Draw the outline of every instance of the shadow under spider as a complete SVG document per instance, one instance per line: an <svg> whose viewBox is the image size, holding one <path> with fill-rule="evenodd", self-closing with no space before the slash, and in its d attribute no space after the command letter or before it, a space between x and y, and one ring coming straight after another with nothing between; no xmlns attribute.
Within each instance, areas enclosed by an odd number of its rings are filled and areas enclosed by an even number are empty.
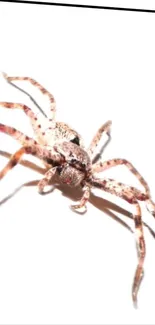
<svg viewBox="0 0 155 325"><path fill-rule="evenodd" d="M95 164L98 160L102 158L102 155L104 151L108 145L111 141L111 135L109 132L108 137L107 141L103 144L103 145L100 150L100 152L96 154L92 161L93 164Z"/></svg>
<svg viewBox="0 0 155 325"><path fill-rule="evenodd" d="M91 192L89 202L97 208L109 216L131 232L133 233L133 231L130 226L115 214L114 212L117 212L133 220L133 217L131 213L123 208L101 197L96 196L93 192L92 194ZM52 189L46 192L44 195L49 193L53 191L53 186L60 191L61 191L62 195L72 200L73 201L78 201L79 199L82 195L82 189L78 188L71 188L65 184L61 184L58 178L59 177L54 177L50 184L52 187ZM17 188L11 193L3 199L0 201L0 205L4 204L5 203L10 199L24 187L31 186L35 186L38 184L39 180L34 180L26 183L22 185ZM39 166L34 163L27 160L21 160L20 164L35 171L36 171L41 174L44 175L47 170L46 168L43 168ZM143 223L143 224L150 232L154 239L155 237L155 233L149 225L144 222ZM8 158L12 157L10 153L4 151L0 151L0 155L4 156L4 157Z"/></svg>
<svg viewBox="0 0 155 325"><path fill-rule="evenodd" d="M28 96L30 99L39 110L45 117L47 117L46 113L45 113L35 100L29 93L18 86L10 81L7 81L8 83L9 84L20 91L21 92Z"/></svg>

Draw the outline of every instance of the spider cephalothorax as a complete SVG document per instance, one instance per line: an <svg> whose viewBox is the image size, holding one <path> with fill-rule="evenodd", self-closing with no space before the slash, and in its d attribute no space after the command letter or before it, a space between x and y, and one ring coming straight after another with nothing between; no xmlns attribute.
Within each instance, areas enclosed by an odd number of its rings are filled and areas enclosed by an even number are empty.
<svg viewBox="0 0 155 325"><path fill-rule="evenodd" d="M145 201L147 209L155 216L155 205L151 198L150 190L145 180L130 162L124 159L117 158L106 161L100 161L93 164L93 155L96 147L104 132L109 135L111 120L101 126L92 140L88 149L85 150L81 136L74 130L64 123L55 121L55 101L53 96L35 80L28 77L8 77L5 73L4 76L8 82L16 80L24 80L28 81L39 89L44 95L48 97L50 104L50 112L48 118L40 114L36 115L30 108L23 104L3 102L0 103L0 106L11 109L22 109L29 118L34 131L35 139L34 139L11 127L6 125L0 124L0 131L5 133L11 136L20 142L22 146L11 158L7 164L0 173L0 179L4 177L8 171L18 164L24 154L30 154L40 159L46 164L47 168L44 178L39 181L38 188L39 192L43 193L46 186L50 181L56 172L59 176L61 181L70 186L81 186L83 190L83 196L78 204L70 207L75 210L86 208L86 204L89 199L91 188L94 187L110 193L119 197L125 200L134 207L135 211L133 215L138 254L138 263L133 284L132 293L133 301L137 302L137 295L143 272L143 267L145 256L145 244L141 212L139 201ZM118 165L125 165L137 178L145 190L142 192L134 187L123 184L112 179L104 178L103 179L96 177L96 174Z"/></svg>

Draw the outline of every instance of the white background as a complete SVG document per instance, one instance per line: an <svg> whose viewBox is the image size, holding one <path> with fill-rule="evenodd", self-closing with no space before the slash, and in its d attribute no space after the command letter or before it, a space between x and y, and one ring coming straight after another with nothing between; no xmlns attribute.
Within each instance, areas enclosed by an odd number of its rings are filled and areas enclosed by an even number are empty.
<svg viewBox="0 0 155 325"><path fill-rule="evenodd" d="M79 197L81 193L59 186L52 194L39 196L36 186L26 186L19 189L20 185L41 178L41 174L19 165L0 182L0 323L9 324L31 323L36 324L154 324L155 278L155 241L146 227L144 230L147 248L147 255L145 263L145 276L139 294L139 307L137 311L132 306L131 290L137 259L134 236L129 230L116 220L118 216L134 230L134 222L127 217L133 208L124 202L100 191L93 190L87 213L83 216L73 213L68 206ZM40 6L32 5L0 3L0 69L11 75L30 76L39 81L54 94L57 102L57 119L68 123L82 134L87 147L99 125L112 118L112 141L104 152L103 159L122 157L131 161L147 180L151 188L152 195L155 199L155 168L154 145L155 133L154 120L155 100L154 92L155 86L155 45L154 40L155 18L152 14ZM25 114L18 111L10 111L0 108L0 121L17 128L29 135L33 134ZM0 101L22 102L37 110L28 97L9 85L1 77L0 82ZM122 166L106 172L106 176L134 185L139 186L134 177ZM20 145L6 135L0 134L0 150L14 153ZM45 100L30 86L21 82L19 85L30 92L47 113L49 109ZM155 230L155 221L142 203L143 218ZM6 164L7 158L0 156L0 169ZM20 189L9 200L4 199L16 190ZM24 157L41 166L40 162L29 157ZM107 139L103 137L102 144Z"/></svg>

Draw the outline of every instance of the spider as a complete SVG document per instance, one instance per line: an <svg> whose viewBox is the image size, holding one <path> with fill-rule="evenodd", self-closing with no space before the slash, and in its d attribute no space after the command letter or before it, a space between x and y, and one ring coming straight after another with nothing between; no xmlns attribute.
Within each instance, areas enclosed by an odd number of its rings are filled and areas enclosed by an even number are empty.
<svg viewBox="0 0 155 325"><path fill-rule="evenodd" d="M137 305L137 296L143 275L143 266L146 254L141 211L139 201L145 201L148 211L155 217L155 203L152 201L149 187L144 179L132 164L127 160L118 158L105 161L100 160L94 163L92 158L96 148L101 138L103 133L110 134L111 121L108 121L99 128L87 149L84 148L82 137L76 131L72 129L66 124L61 122L57 122L55 118L56 108L55 98L42 86L36 81L28 77L10 77L5 74L2 74L8 82L19 80L24 80L29 82L40 90L44 95L48 97L50 104L50 112L48 117L45 117L40 114L36 114L27 106L23 104L7 102L0 102L0 106L10 109L17 108L23 110L25 114L29 117L35 136L36 140L11 127L0 123L0 131L10 135L21 143L21 148L14 153L7 164L0 172L0 180L7 174L7 172L18 164L24 154L30 154L42 160L47 168L44 177L39 181L38 186L39 193L43 193L46 186L51 180L55 174L58 174L61 182L73 187L81 186L83 190L83 195L79 203L75 205L71 205L71 208L76 211L83 209L86 211L86 203L88 202L90 194L92 188L97 188L123 199L133 206L135 210L133 217L134 222L138 256L138 263L135 274L132 289L132 296L134 304ZM144 188L144 193L134 187L118 182L113 179L103 178L99 178L94 174L102 172L110 168L119 165L125 165L137 178Z"/></svg>

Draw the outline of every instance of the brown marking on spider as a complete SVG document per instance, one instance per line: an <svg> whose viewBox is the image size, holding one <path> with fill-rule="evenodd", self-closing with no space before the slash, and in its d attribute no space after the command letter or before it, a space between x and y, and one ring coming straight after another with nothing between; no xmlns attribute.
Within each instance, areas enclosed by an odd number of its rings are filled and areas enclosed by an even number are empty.
<svg viewBox="0 0 155 325"><path fill-rule="evenodd" d="M152 201L149 187L147 183L134 166L128 160L117 158L102 162L93 163L93 155L96 148L101 137L104 132L109 136L111 121L107 122L101 126L92 140L88 149L84 149L81 137L76 131L71 129L67 124L55 121L55 101L53 96L38 83L33 79L26 77L9 77L5 76L8 81L19 80L27 80L37 87L42 93L48 96L50 103L50 114L48 119L41 115L35 115L30 108L22 104L9 103L5 102L0 104L0 106L13 109L16 108L22 109L29 118L36 137L36 140L11 127L0 124L0 131L10 135L21 143L22 147L12 156L7 164L0 173L0 180L6 175L8 171L18 164L24 154L30 154L39 158L49 167L43 178L38 185L38 189L40 193L44 192L45 187L56 173L59 175L61 182L73 187L77 186L81 186L83 190L83 195L79 203L70 207L74 210L86 210L86 204L89 199L91 188L97 188L116 196L126 201L133 206L134 210L133 217L135 225L135 232L137 245L138 259L138 263L133 283L132 292L132 297L135 305L137 301L137 295L144 271L143 266L146 254L141 211L139 201L144 201L149 212L155 217L155 203ZM127 167L129 171L135 175L144 188L144 193L132 186L126 185L112 179L104 178L102 179L95 176L95 174L119 165L123 165ZM40 127L36 123L37 119ZM52 120L51 118L52 111Z"/></svg>

